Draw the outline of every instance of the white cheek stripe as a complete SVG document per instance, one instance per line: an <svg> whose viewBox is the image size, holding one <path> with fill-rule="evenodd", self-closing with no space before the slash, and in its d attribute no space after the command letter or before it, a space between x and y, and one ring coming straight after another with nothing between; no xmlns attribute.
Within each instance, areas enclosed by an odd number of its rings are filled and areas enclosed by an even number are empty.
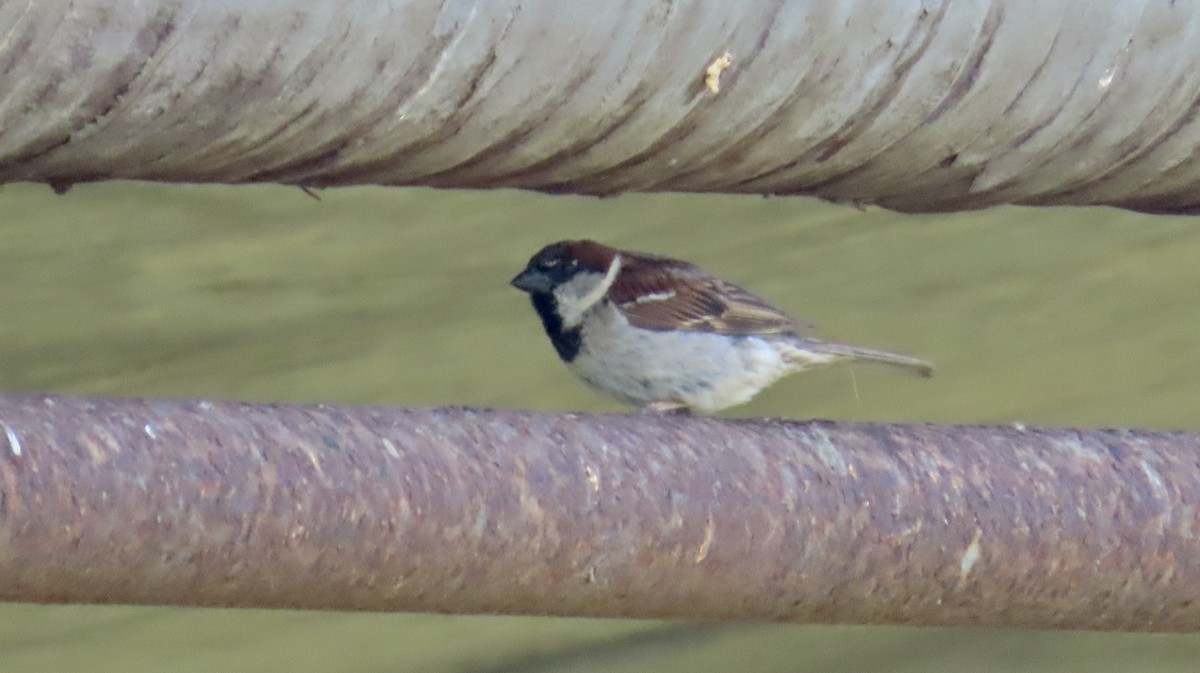
<svg viewBox="0 0 1200 673"><path fill-rule="evenodd" d="M598 284L580 300L578 312L580 316L603 298L615 281L618 273L622 264L622 257L617 253L614 257L602 281Z"/></svg>

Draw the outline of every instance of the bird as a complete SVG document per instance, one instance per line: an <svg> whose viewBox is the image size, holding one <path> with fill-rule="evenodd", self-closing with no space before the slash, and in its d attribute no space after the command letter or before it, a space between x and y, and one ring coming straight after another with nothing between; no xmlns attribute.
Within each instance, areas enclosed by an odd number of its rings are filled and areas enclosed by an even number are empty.
<svg viewBox="0 0 1200 673"><path fill-rule="evenodd" d="M786 375L844 362L880 364L925 377L933 375L932 363L910 356L820 340L812 336L813 325L792 317L733 283L727 282L686 261L613 248L591 240L564 240L542 247L510 284L528 295L558 356L576 376L596 391L648 413L711 413L743 404Z"/></svg>

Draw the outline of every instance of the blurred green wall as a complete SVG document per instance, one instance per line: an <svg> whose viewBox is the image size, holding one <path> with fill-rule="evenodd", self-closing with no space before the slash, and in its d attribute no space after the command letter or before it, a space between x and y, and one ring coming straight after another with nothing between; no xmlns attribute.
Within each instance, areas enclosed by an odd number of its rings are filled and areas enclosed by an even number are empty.
<svg viewBox="0 0 1200 673"><path fill-rule="evenodd" d="M1022 422L1032 424L1200 429L1200 219L1141 216L1108 209L999 209L947 216L907 216L792 199L667 195L605 199L407 189L348 189L322 192L318 202L291 188L173 187L116 183L78 187L61 197L38 185L0 187L0 392L227 398L272 401L425 405L457 404L561 410L619 411L581 386L558 362L525 298L506 282L543 243L590 236L614 245L687 258L818 324L821 336L926 356L940 365L937 377L924 382L869 369L820 371L785 381L730 415L954 422ZM0 671L642 671L1164 671L1200 671L1200 638L861 627L707 626L592 620L339 614L0 604Z"/></svg>

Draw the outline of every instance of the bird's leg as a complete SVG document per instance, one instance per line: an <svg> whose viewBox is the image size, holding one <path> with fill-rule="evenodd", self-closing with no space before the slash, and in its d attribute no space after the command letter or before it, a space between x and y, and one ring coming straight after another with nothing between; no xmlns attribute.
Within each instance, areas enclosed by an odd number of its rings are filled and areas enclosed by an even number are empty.
<svg viewBox="0 0 1200 673"><path fill-rule="evenodd" d="M658 400L643 405L640 409L641 413L649 415L691 415L691 410L685 403L675 400Z"/></svg>

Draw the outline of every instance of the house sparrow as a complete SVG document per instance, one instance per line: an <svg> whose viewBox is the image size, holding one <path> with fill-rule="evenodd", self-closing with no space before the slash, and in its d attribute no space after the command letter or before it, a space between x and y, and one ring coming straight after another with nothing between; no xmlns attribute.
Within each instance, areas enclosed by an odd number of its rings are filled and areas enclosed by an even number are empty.
<svg viewBox="0 0 1200 673"><path fill-rule="evenodd" d="M543 248L510 283L528 294L558 355L576 375L597 391L650 412L689 411L712 412L744 403L785 375L840 362L863 362L890 365L925 377L933 373L933 364L912 357L817 340L804 334L813 326L794 319L741 288L708 274L693 264L669 258L617 250L589 240L556 242Z"/></svg>

